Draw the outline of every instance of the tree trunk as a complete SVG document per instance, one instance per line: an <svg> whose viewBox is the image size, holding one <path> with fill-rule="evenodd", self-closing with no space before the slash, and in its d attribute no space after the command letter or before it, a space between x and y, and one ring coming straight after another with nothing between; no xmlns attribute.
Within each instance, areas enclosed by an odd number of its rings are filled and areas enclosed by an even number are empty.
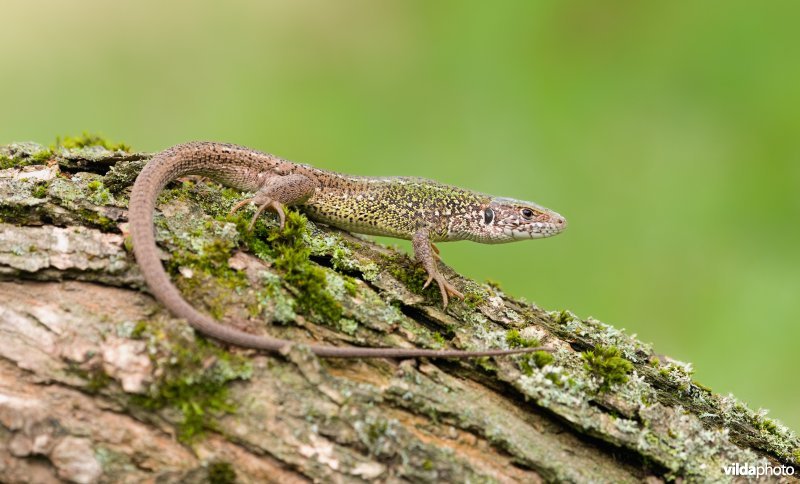
<svg viewBox="0 0 800 484"><path fill-rule="evenodd" d="M505 295L496 285L479 284L444 268L445 273L468 297L442 311L437 290L420 288L425 275L409 256L343 232L314 224L291 214L288 233L279 235L272 215L264 215L252 235L243 230L247 214L231 219L225 214L242 195L199 178L172 183L162 195L155 224L166 267L189 302L225 322L255 333L283 337L298 342L283 354L266 354L218 344L194 333L185 322L174 318L149 295L126 243L126 207L130 184L150 156L90 146L70 150L22 143L0 147L0 261L0 478L4 482L307 482L402 481L473 482L728 480L726 465L783 466L786 472L798 471L800 440L790 430L730 397L718 396L692 380L690 365L657 355L650 346L599 321L579 318L567 311L548 311ZM302 344L478 349L526 345L538 342L553 348L552 354L464 360L320 359Z"/></svg>

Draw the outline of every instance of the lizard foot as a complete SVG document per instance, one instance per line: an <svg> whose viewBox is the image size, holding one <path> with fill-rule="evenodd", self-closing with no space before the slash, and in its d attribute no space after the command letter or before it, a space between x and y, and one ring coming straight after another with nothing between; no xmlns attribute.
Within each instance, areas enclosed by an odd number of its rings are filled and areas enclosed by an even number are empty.
<svg viewBox="0 0 800 484"><path fill-rule="evenodd" d="M438 272L433 273L429 272L429 276L423 287L423 289L427 288L431 282L435 280L439 287L442 298L443 308L444 309L448 306L449 300L448 296L452 296L461 299L465 296L459 291Z"/></svg>
<svg viewBox="0 0 800 484"><path fill-rule="evenodd" d="M256 196L251 198L246 199L239 202L233 207L228 215L232 215L246 205L251 202L261 203L253 216L249 225L248 226L248 231L252 230L255 223L258 218L266 209L270 208L278 214L280 230L283 230L285 225L285 217L283 205L279 202L269 198L265 200L261 197Z"/></svg>
<svg viewBox="0 0 800 484"><path fill-rule="evenodd" d="M253 227L257 219L263 211L270 208L277 213L279 220L279 227L282 232L285 225L285 216L283 206L281 203L275 200L270 200L260 205L255 214L254 214L248 227L248 230L252 230Z"/></svg>

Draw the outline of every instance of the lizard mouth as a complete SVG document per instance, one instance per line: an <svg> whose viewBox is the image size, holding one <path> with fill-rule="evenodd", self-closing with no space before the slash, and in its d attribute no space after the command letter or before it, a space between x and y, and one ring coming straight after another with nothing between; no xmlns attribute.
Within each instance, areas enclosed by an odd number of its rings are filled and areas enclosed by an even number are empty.
<svg viewBox="0 0 800 484"><path fill-rule="evenodd" d="M552 213L541 217L537 220L529 223L523 224L512 231L511 235L514 240L531 239L551 237L560 233L565 230L568 224L564 217L556 213Z"/></svg>

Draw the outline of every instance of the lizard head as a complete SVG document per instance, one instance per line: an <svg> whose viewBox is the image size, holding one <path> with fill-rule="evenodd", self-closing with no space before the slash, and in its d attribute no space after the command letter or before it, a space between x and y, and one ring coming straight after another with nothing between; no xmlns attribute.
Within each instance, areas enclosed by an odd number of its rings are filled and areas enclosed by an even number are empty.
<svg viewBox="0 0 800 484"><path fill-rule="evenodd" d="M567 221L563 216L551 210L531 202L505 198L493 198L483 208L481 225L477 239L482 242L489 243L501 243L519 240L549 237L562 232L567 226Z"/></svg>

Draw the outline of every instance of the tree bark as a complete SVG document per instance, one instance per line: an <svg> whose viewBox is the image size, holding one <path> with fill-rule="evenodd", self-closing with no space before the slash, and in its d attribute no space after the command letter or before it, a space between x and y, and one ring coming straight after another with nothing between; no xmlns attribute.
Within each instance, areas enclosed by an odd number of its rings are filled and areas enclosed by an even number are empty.
<svg viewBox="0 0 800 484"><path fill-rule="evenodd" d="M476 482L726 480L725 465L780 466L797 474L800 457L800 439L790 430L728 396L717 395L692 380L690 365L656 354L651 346L594 319L582 319L567 311L548 311L504 294L496 285L479 284L444 268L444 272L468 297L442 311L437 290L421 290L424 275L408 255L292 215L294 234L279 235L272 215L265 215L252 236L242 232L244 218L230 219L225 214L241 195L203 179L182 180L171 185L161 197L156 225L165 264L188 301L230 325L297 341L285 354L264 354L207 341L171 315L149 295L126 243L126 207L130 184L149 156L91 146L71 150L18 143L0 147L0 284L0 480L8 482L358 482ZM316 358L303 343L370 346L480 349L537 343L552 347L553 354L465 360L337 360Z"/></svg>

